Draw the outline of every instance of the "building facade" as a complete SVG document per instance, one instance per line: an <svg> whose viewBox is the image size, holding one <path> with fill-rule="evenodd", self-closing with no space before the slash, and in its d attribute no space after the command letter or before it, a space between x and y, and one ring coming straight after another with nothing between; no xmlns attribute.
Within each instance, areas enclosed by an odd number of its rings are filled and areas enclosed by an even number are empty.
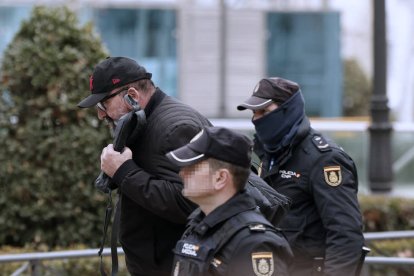
<svg viewBox="0 0 414 276"><path fill-rule="evenodd" d="M153 73L155 82L167 93L193 106L208 117L245 118L251 116L246 112L238 112L235 107L248 96L261 77L279 76L291 79L301 84L308 114L315 117L340 117L342 113L342 88L343 79L342 62L346 59L356 59L368 76L372 76L372 20L371 1L309 0L159 0L134 1L130 0L107 0L103 1L81 0L53 1L45 0L39 4L52 5L67 5L77 12L81 22L92 20L112 56L123 55L137 60ZM18 28L19 22L29 16L31 7L40 1L28 0L2 0L0 6L0 51L4 50ZM400 99L397 92L393 91L389 93L396 118L407 118L407 114L402 115L396 110L410 110ZM390 0L404 6L403 0ZM400 68L395 61L390 68ZM399 74L398 83L404 83ZM411 51L405 47L406 55Z"/></svg>

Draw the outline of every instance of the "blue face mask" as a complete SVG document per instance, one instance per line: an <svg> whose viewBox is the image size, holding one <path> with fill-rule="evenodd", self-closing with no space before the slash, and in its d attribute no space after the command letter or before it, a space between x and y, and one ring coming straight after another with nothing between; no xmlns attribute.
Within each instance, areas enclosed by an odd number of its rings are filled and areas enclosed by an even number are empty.
<svg viewBox="0 0 414 276"><path fill-rule="evenodd" d="M257 136L259 140L263 145L266 151L271 153L277 151L281 148L290 144L295 136L301 122L305 115L304 108L304 100L300 90L285 102L273 111L258 119L252 121L255 127Z"/></svg>

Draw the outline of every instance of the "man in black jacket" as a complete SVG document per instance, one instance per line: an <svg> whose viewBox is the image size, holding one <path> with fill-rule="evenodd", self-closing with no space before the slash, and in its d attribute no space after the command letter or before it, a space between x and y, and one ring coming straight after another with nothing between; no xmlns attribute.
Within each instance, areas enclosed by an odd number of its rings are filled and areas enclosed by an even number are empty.
<svg viewBox="0 0 414 276"><path fill-rule="evenodd" d="M274 275L287 276L287 262L290 258L291 252L288 243L263 216L258 210L254 200L245 189L245 184L250 172L252 142L245 136L224 128L214 127L206 127L193 138L190 143L167 154L168 158L175 164L181 167L180 174L184 184L183 194L200 207L191 214L187 228L182 238L175 247L174 276L231 275L243 276L258 275Z"/></svg>
<svg viewBox="0 0 414 276"><path fill-rule="evenodd" d="M364 241L362 230L362 221L357 197L358 187L358 179L356 167L352 159L338 146L310 127L310 123L304 112L304 101L299 86L294 82L280 78L267 78L261 80L254 89L253 95L242 104L238 106L239 110L249 109L253 111L252 121L256 129L255 144L255 151L261 161L258 171L261 177L280 193L291 198L291 209L279 225L287 237L295 257L290 269L290 275L312 275L349 276L357 274L359 264L362 258L362 249Z"/></svg>
<svg viewBox="0 0 414 276"><path fill-rule="evenodd" d="M90 86L91 94L77 105L82 108L97 107L97 113L100 120L105 119L115 125L121 116L132 110L135 105L139 105L145 112L147 122L141 134L134 140L128 139L126 148L122 153L114 151L112 143L103 149L101 156L101 169L110 177L120 190L121 198L120 241L125 252L127 268L132 275L170 275L173 257L172 250L183 232L187 217L196 206L181 195L182 182L178 174L178 168L166 159L166 153L187 143L204 126L210 125L209 121L192 108L164 94L159 88L155 87L148 72L134 60L123 57L111 57L99 63L95 68L90 80Z"/></svg>

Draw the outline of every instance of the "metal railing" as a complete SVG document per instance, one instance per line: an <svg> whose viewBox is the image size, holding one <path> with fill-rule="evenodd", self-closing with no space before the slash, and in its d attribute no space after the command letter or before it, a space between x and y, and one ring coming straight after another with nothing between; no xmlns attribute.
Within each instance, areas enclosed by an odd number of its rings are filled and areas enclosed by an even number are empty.
<svg viewBox="0 0 414 276"><path fill-rule="evenodd" d="M367 256L366 258L361 272L361 276L368 276L371 274L370 271L373 265L380 265L381 267L388 266L398 267L407 274L402 275L411 275L411 272L414 271L414 258L402 257L395 257L377 256L373 257ZM372 249L380 254L382 253L370 242L380 240L403 239L410 239L414 238L414 231L389 231L385 232L378 232L364 233L364 237L367 244Z"/></svg>
<svg viewBox="0 0 414 276"><path fill-rule="evenodd" d="M10 254L0 255L0 263L21 262L26 262L17 270L11 276L17 276L29 269L32 269L32 275L38 275L34 272L36 268L43 260L71 259L74 258L85 258L98 257L98 253L99 249L86 249L84 250L72 250L64 251L44 252L40 252L17 254ZM365 265L380 265L405 266L414 266L414 258L398 257L371 257L367 256L365 260ZM376 240L395 239L414 238L414 231L391 231L389 232L378 232L364 233L365 240L368 242ZM103 256L111 256L110 248L105 248L103 251ZM118 255L124 255L124 250L120 247L117 249Z"/></svg>
<svg viewBox="0 0 414 276"><path fill-rule="evenodd" d="M62 251L44 252L38 252L28 253L14 254L0 255L0 263L17 262L32 261L49 260L62 259L81 258L98 257L98 253L99 249L73 250ZM110 248L104 248L102 256L110 256L111 254ZM117 249L118 255L124 254L123 248L119 247Z"/></svg>
<svg viewBox="0 0 414 276"><path fill-rule="evenodd" d="M11 274L11 276L18 276L27 270L31 270L31 276L40 276L38 269L42 261L49 260L67 259L80 258L84 258L99 257L98 254L99 249L97 248L95 249L73 250L60 251L46 252L36 252L30 253L12 254L0 255L0 263L21 262L25 262L24 264ZM105 256L111 256L111 248L104 248L102 255ZM118 247L117 250L118 255L122 255L125 253L121 247Z"/></svg>
<svg viewBox="0 0 414 276"><path fill-rule="evenodd" d="M414 238L414 231L388 231L386 232L372 232L364 233L364 237L366 241L378 240L391 239L399 239L410 238Z"/></svg>

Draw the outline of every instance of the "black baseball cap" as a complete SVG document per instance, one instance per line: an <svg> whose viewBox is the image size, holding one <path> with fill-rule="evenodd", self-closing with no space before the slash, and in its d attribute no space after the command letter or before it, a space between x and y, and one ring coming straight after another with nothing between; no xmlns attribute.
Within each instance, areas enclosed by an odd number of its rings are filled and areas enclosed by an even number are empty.
<svg viewBox="0 0 414 276"><path fill-rule="evenodd" d="M167 157L171 162L180 167L191 165L206 159L211 158L223 161L246 168L250 167L252 148L252 143L250 139L244 135L225 128L217 127L204 127L188 144L166 154Z"/></svg>
<svg viewBox="0 0 414 276"><path fill-rule="evenodd" d="M151 79L152 74L147 72L145 68L138 64L136 61L126 57L109 57L98 64L97 64L90 79L90 88L91 94L82 101L78 103L78 107L85 108L92 107L109 95L110 92L114 89L139 80L144 79Z"/></svg>
<svg viewBox="0 0 414 276"><path fill-rule="evenodd" d="M254 88L253 95L249 98L243 103L237 106L237 110L243 110L247 109L254 110L263 109L269 105L274 102L280 105L297 92L300 88L298 84L292 81L288 80L278 77L274 77L270 78L265 78L261 80Z"/></svg>

